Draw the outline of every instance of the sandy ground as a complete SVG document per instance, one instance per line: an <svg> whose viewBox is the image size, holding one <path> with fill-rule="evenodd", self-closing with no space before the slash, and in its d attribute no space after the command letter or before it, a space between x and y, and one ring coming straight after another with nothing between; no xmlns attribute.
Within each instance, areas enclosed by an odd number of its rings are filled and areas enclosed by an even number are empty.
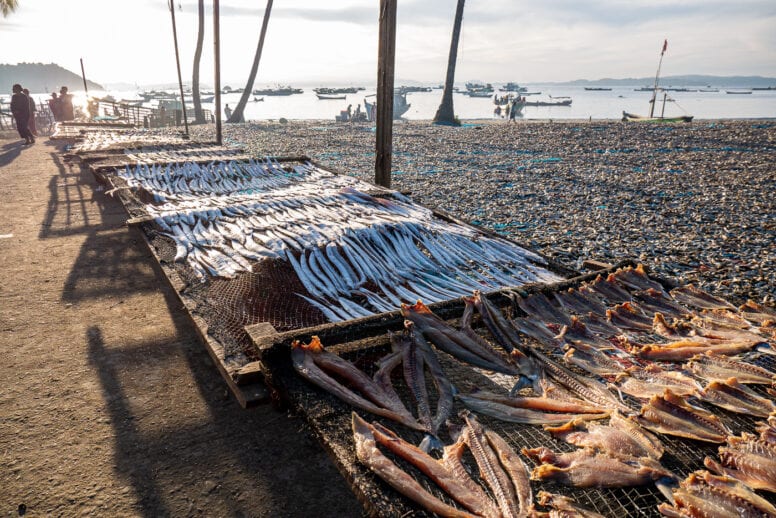
<svg viewBox="0 0 776 518"><path fill-rule="evenodd" d="M33 147L22 147L18 140L0 140L0 255L3 265L0 276L0 516L193 516L360 516L361 508L333 465L307 433L301 420L279 413L268 406L243 411L231 395L165 280L154 271L152 258L138 233L124 225L125 215L119 203L100 193L92 175L64 162L58 149L43 137Z"/></svg>

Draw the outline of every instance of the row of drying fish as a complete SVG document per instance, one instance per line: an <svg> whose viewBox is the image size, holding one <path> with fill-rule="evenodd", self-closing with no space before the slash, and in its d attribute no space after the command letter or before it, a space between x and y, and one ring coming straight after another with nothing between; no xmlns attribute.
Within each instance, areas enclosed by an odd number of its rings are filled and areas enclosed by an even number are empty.
<svg viewBox="0 0 776 518"><path fill-rule="evenodd" d="M527 467L523 461L500 435L484 427L471 415L464 412L461 417L466 422L454 443L445 447L442 458L438 460L403 440L392 431L378 423L369 423L353 412L352 423L357 459L364 465L399 492L428 510L442 516L463 518L480 516L489 518L541 516L546 514L536 510ZM551 508L557 512L548 516L573 516L597 518L601 515L578 506L569 498L542 491L538 495L540 504ZM446 496L466 510L454 507L425 488L409 473L400 467L380 450L378 446L404 460L435 483ZM470 452L489 493L471 477L462 460L466 448Z"/></svg>
<svg viewBox="0 0 776 518"><path fill-rule="evenodd" d="M104 150L116 147L120 145L124 147L135 147L140 145L177 143L182 144L189 142L180 136L160 135L151 134L141 129L104 128L106 129L92 130L83 133L83 140L73 146L72 152L88 152Z"/></svg>
<svg viewBox="0 0 776 518"><path fill-rule="evenodd" d="M309 163L294 164L285 168L274 159L268 157L263 160L215 160L206 164L190 162L159 164L146 164L142 163L117 170L115 175L125 180L129 188L142 189L152 195L155 203L178 202L189 200L196 206L208 203L208 197L222 197L229 194L244 195L263 194L280 189L298 181L315 182L322 178L330 178L336 176ZM349 179L348 184L352 184L356 181ZM180 208L178 204L173 209ZM172 208L167 206L163 210Z"/></svg>
<svg viewBox="0 0 776 518"><path fill-rule="evenodd" d="M200 160L208 158L212 160L227 161L238 155L245 155L241 149L232 148L215 144L198 143L189 145L171 145L143 146L124 150L126 158L137 164L180 163L184 163L188 160L195 159Z"/></svg>

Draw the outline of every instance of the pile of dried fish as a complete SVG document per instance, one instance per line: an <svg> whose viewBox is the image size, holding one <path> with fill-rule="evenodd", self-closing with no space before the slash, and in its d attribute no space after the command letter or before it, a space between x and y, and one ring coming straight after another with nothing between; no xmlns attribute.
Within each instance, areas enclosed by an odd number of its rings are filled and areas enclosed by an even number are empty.
<svg viewBox="0 0 776 518"><path fill-rule="evenodd" d="M534 282L553 282L561 278L547 270L544 258L501 238L485 236L468 227L436 218L431 211L394 192L390 198L379 198L363 193L373 188L351 177L337 175L305 162L284 167L273 159L194 164L140 165L117 170L117 189L128 188L153 201L144 208L165 236L176 244L175 260L187 264L199 278L232 277L252 270L254 263L267 259L286 259L293 268L308 293L298 294L335 322L390 311L404 302L422 298L431 302L459 297L477 289L494 289Z"/></svg>
<svg viewBox="0 0 776 518"><path fill-rule="evenodd" d="M773 220L763 216L776 213L774 198L763 194L774 190L776 124L771 121L749 120L702 121L684 126L624 125L615 121L552 121L512 125L481 121L458 128L439 127L424 121L405 121L393 127L393 187L413 192L413 198L431 207L439 207L459 218L501 232L567 264L576 266L589 257L614 263L623 258L640 258L654 271L741 303L749 298L773 306L776 301L776 250L773 246ZM251 154L285 156L304 153L318 161L351 172L370 182L374 179L375 134L367 124L342 125L331 121L294 121L284 124L265 121L224 126L225 137L243 144ZM212 139L213 125L192 127L193 138Z"/></svg>
<svg viewBox="0 0 776 518"><path fill-rule="evenodd" d="M527 468L520 458L500 435L485 428L472 416L467 413L462 414L465 424L456 442L444 448L444 454L441 460L437 460L404 441L388 429L376 423L371 425L353 413L352 424L358 460L399 492L429 510L443 516L524 517L542 513L536 512ZM378 445L382 446L398 457L402 458L430 479L453 500L469 512L462 511L444 502L422 487L413 476L400 468L379 450ZM569 499L543 492L540 503L574 516L573 512L584 512ZM464 448L468 448L476 462L480 475L492 497L470 476L462 462Z"/></svg>
<svg viewBox="0 0 776 518"><path fill-rule="evenodd" d="M720 463L707 456L704 462L707 468L722 475L731 477L754 489L759 489L771 492L776 492L776 445L761 437L745 433L738 436L731 436L727 437L725 446L720 446L718 451Z"/></svg>
<svg viewBox="0 0 776 518"><path fill-rule="evenodd" d="M165 145L176 143L180 144L189 142L180 135L161 135L141 129L134 129L108 128L97 130L92 129L82 132L83 127L77 130L82 134L83 140L73 146L72 151L78 153L104 150L121 146L125 148L156 144ZM63 132L67 127L62 127Z"/></svg>

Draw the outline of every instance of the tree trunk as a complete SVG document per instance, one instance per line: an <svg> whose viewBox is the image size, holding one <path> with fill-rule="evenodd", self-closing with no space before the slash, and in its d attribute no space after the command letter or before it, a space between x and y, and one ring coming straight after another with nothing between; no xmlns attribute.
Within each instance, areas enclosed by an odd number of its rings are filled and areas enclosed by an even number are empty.
<svg viewBox="0 0 776 518"><path fill-rule="evenodd" d="M244 110L252 93L254 82L256 77L261 56L265 37L272 6L274 0L267 0L267 4L265 12L259 40L251 71L245 88L241 97L231 116L227 121L228 123L244 122Z"/></svg>
<svg viewBox="0 0 776 518"><path fill-rule="evenodd" d="M198 0L198 30L196 47L194 56L192 84L192 94L194 106L195 118L195 123L200 124L205 123L205 119L201 104L200 93L199 74L200 64L203 46L204 34L204 0Z"/></svg>
<svg viewBox="0 0 776 518"><path fill-rule="evenodd" d="M450 50L445 84L441 103L435 116L433 122L439 124L443 124L460 125L460 122L456 121L453 105L453 87L457 54L465 0L458 0L453 30Z"/></svg>

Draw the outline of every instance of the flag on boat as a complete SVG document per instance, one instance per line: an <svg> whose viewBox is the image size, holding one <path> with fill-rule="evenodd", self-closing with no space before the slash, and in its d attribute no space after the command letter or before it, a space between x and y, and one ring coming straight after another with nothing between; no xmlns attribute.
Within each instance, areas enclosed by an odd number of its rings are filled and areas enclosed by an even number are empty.
<svg viewBox="0 0 776 518"><path fill-rule="evenodd" d="M661 54L662 53L666 53L665 52L667 49L667 38L666 40L665 38L664 43Z"/></svg>

